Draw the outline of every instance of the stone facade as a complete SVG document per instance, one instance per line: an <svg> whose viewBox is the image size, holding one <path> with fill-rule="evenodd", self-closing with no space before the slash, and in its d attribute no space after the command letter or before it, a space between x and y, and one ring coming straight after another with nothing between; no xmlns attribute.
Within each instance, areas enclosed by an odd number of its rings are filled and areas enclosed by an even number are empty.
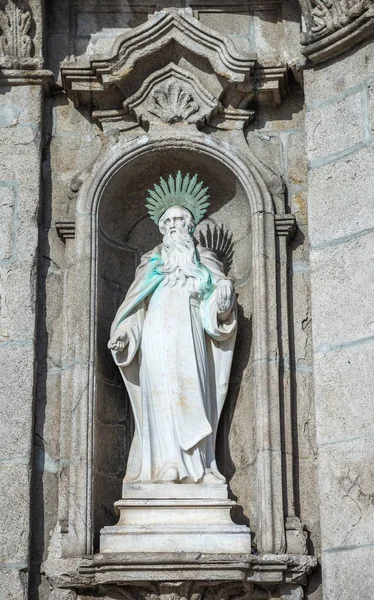
<svg viewBox="0 0 374 600"><path fill-rule="evenodd" d="M225 598L315 600L370 600L373 586L373 419L370 405L373 279L371 265L374 235L371 180L374 131L374 14L371 0L313 0L212 2L56 0L8 0L0 4L0 174L0 431L0 554L0 600L36 600ZM200 174L211 188L212 207L195 236L220 254L227 272L235 278L239 307L239 331L228 396L218 434L219 464L238 506L231 518L238 524L251 524L252 555L156 555L98 555L99 529L117 522L112 505L119 498L134 424L126 393L106 348L111 320L132 280L140 255L160 241L156 229L145 217L145 194L160 175L179 169Z"/></svg>

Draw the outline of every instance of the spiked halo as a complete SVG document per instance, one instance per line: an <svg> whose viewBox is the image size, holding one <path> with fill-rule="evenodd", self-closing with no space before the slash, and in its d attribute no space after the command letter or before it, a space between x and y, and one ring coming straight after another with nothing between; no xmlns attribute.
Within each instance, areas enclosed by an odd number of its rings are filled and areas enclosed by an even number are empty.
<svg viewBox="0 0 374 600"><path fill-rule="evenodd" d="M176 176L169 175L167 183L161 176L159 184L155 184L152 190L148 190L149 195L146 200L147 202L146 207L151 218L157 225L163 213L169 208L173 206L180 206L189 210L192 214L196 225L201 220L206 212L209 205L208 187L203 188L203 181L197 182L197 173L191 178L188 173L183 177L179 170Z"/></svg>

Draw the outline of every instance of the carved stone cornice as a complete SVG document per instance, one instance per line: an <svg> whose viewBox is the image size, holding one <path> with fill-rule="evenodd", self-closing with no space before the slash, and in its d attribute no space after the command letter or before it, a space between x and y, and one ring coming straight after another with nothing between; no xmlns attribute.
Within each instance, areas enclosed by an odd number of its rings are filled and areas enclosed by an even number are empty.
<svg viewBox="0 0 374 600"><path fill-rule="evenodd" d="M217 583L224 586L228 581L233 588L239 584L270 585L279 585L287 583L304 585L308 575L317 564L316 557L308 555L237 554L171 553L119 553L97 554L90 558L74 559L61 559L45 562L43 568L50 583L57 588L97 588L101 586L127 586L151 581L160 586L165 582L204 582L211 585Z"/></svg>
<svg viewBox="0 0 374 600"><path fill-rule="evenodd" d="M48 88L54 84L54 76L52 72L48 70L29 68L25 66L10 68L4 67L2 66L2 62L0 59L0 85L18 86L27 85L39 85Z"/></svg>
<svg viewBox="0 0 374 600"><path fill-rule="evenodd" d="M299 0L305 18L306 30L301 38L304 46L303 54L315 63L323 61L335 56L350 48L374 32L374 7L373 0Z"/></svg>

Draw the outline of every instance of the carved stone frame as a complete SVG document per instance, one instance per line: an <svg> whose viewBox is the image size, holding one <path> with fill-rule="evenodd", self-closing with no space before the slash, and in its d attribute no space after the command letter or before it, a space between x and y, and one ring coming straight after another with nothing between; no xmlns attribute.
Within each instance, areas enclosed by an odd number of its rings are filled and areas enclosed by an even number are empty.
<svg viewBox="0 0 374 600"><path fill-rule="evenodd" d="M231 169L246 190L252 218L253 242L254 328L253 346L255 391L256 395L257 467L257 501L258 513L256 533L259 551L263 553L281 553L285 551L285 537L282 498L281 434L280 427L278 348L276 281L276 256L274 206L271 195L258 171L248 156L203 133L196 133L183 137L177 133L162 141L149 135L142 135L130 141L120 143L103 153L94 166L92 173L82 185L77 199L76 222L75 257L71 256L75 273L69 284L74 286L75 303L67 319L75 323L75 337L73 341L76 351L75 361L65 391L71 389L71 405L74 409L71 427L71 448L68 498L65 504L67 531L63 535L63 556L83 556L92 553L92 492L93 436L95 385L95 370L97 235L97 224L99 203L106 185L115 172L133 159L161 148L184 148L208 155ZM63 400L67 407L70 402Z"/></svg>

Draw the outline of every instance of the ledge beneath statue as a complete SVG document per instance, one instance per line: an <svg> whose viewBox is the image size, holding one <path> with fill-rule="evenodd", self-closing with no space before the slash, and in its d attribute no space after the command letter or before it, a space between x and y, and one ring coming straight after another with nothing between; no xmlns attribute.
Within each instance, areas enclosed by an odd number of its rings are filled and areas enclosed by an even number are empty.
<svg viewBox="0 0 374 600"><path fill-rule="evenodd" d="M44 571L53 587L65 589L92 589L109 585L128 586L149 582L204 582L211 585L233 582L245 586L249 584L264 586L276 586L282 584L305 585L307 576L317 564L316 557L308 555L277 555L231 554L171 553L133 553L99 554L85 558L50 560L44 563Z"/></svg>
<svg viewBox="0 0 374 600"><path fill-rule="evenodd" d="M93 578L98 584L109 583L119 583L142 581L182 581L191 580L214 581L241 581L245 582L275 584L292 582L303 584L309 571L316 566L316 559L312 556L272 555L236 554L170 553L151 553L143 555L124 553L116 554L100 554L94 555L93 559L82 564L78 571L80 575Z"/></svg>

